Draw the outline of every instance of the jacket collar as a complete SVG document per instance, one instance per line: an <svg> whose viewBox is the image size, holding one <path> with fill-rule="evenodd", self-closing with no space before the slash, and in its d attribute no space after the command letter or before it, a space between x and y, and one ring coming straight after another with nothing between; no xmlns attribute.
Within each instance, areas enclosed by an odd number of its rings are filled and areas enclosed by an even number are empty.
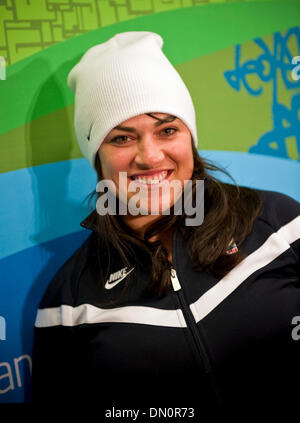
<svg viewBox="0 0 300 423"><path fill-rule="evenodd" d="M96 225L97 211L95 210L93 210L84 220L80 222L80 226L87 229L95 231L96 229Z"/></svg>

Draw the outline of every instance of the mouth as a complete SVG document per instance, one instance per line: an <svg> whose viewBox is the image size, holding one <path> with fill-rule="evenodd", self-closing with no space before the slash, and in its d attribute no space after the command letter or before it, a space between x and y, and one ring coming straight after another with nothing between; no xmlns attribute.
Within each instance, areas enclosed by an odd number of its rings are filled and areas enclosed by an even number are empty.
<svg viewBox="0 0 300 423"><path fill-rule="evenodd" d="M149 172L146 174L141 174L133 175L129 177L130 180L140 184L147 185L156 185L169 178L169 177L173 171L173 169L168 169L170 170L155 171Z"/></svg>

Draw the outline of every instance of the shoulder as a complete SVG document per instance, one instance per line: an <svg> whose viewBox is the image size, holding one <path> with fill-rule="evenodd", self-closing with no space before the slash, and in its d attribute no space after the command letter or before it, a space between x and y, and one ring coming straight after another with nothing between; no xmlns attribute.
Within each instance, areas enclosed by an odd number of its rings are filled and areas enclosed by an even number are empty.
<svg viewBox="0 0 300 423"><path fill-rule="evenodd" d="M283 193L273 191L257 189L252 189L261 200L261 206L250 230L249 235L244 242L244 251L249 254L255 251L263 245L266 241L270 240L268 247L265 251L271 256L276 251L283 252L287 250L296 254L297 260L299 260L300 254L300 203L295 199ZM245 193L249 189L245 187Z"/></svg>
<svg viewBox="0 0 300 423"><path fill-rule="evenodd" d="M43 296L38 308L58 307L63 304L74 306L76 302L79 280L86 267L88 259L94 249L95 237L93 232L83 243L68 259L57 271L51 280Z"/></svg>
<svg viewBox="0 0 300 423"><path fill-rule="evenodd" d="M278 192L273 191L261 190L255 190L260 197L262 201L262 207L258 218L264 221L273 227L273 229L277 230L286 225L292 222L300 216L300 203L293 198L285 194Z"/></svg>

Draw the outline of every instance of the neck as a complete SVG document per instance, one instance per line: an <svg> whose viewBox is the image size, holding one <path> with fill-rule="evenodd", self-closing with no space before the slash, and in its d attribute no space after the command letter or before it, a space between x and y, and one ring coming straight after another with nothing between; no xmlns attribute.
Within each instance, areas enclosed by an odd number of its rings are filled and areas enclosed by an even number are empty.
<svg viewBox="0 0 300 423"><path fill-rule="evenodd" d="M122 217L124 222L139 238L144 239L145 232L153 223L159 220L162 217L153 215L152 216L148 215L142 216L144 215L136 216L127 215ZM172 244L174 229L170 228L169 230L157 235L155 235L149 239L150 243L152 241L160 240L164 247L167 248L169 261L172 262Z"/></svg>
<svg viewBox="0 0 300 423"><path fill-rule="evenodd" d="M161 217L162 216L150 215L141 215L137 216L127 215L126 216L122 216L122 218L124 222L139 238L143 239L146 231L154 222L158 221Z"/></svg>

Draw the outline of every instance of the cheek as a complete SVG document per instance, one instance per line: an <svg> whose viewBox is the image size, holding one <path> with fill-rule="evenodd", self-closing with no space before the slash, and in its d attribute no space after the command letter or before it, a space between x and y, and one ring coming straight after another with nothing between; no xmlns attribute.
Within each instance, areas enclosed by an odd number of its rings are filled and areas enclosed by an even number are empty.
<svg viewBox="0 0 300 423"><path fill-rule="evenodd" d="M176 160L178 167L178 169L181 175L184 176L184 179L190 179L192 175L194 166L194 163L192 149L190 145L186 146L182 146L176 149Z"/></svg>
<svg viewBox="0 0 300 423"><path fill-rule="evenodd" d="M102 166L103 175L105 179L116 179L120 171L127 171L128 160L126 154L122 154L122 151L115 149L113 150L109 148L104 148L99 154L100 159Z"/></svg>

